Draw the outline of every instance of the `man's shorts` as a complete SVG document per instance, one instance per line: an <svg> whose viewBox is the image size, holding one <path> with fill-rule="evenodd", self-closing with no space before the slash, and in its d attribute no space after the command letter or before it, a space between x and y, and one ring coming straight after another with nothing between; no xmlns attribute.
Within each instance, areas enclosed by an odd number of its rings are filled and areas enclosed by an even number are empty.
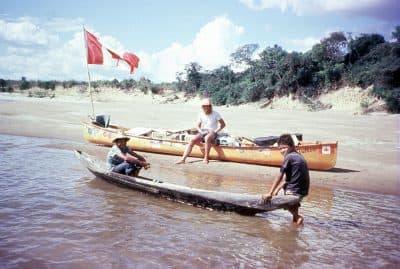
<svg viewBox="0 0 400 269"><path fill-rule="evenodd" d="M203 135L202 133L201 138L201 140L204 144L205 142L205 137L208 135L206 134ZM218 134L216 134L215 137L211 142L212 144L216 144L216 139L217 141Z"/></svg>

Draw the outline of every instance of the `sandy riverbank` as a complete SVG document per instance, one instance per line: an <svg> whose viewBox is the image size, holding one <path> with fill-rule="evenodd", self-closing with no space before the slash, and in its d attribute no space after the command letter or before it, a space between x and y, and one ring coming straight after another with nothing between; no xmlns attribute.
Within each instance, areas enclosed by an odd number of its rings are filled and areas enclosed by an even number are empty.
<svg viewBox="0 0 400 269"><path fill-rule="evenodd" d="M284 132L302 132L306 141L339 141L338 161L335 169L327 172L311 171L312 185L354 189L381 193L400 194L400 142L400 115L377 114L367 115L360 115L346 109L309 112L302 108L293 107L285 109L260 108L258 103L233 107L216 107L227 123L227 131L233 134L251 137L280 134ZM0 133L7 134L64 139L72 142L55 146L57 147L68 148L80 147L100 157L104 157L107 149L84 144L80 123L92 112L87 95L69 96L65 98L57 97L53 99L43 98L29 98L13 95L1 94L0 99ZM130 127L136 126L169 129L179 129L192 127L198 112L198 101L164 103L156 97L147 95L126 96L115 93L111 99L106 96L96 96L95 109L97 114L110 114L113 123ZM267 187L279 168L220 162L213 161L207 166L193 159L191 163L177 166L173 164L179 157L144 153L153 165L152 169L146 172L148 176L166 178L203 177L207 180L215 180L221 176L232 178L232 181L258 179L265 179ZM201 176L206 170L206 176Z"/></svg>

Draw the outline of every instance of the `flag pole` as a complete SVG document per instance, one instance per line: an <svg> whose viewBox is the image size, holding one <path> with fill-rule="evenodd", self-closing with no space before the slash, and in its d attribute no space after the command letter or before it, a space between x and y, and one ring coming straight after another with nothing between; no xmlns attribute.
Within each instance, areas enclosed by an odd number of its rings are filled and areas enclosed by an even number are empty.
<svg viewBox="0 0 400 269"><path fill-rule="evenodd" d="M93 97L91 87L91 79L89 70L88 57L88 48L87 43L86 30L84 26L83 27L84 36L84 40L86 51L86 62L88 78L88 87L91 101L92 113L92 120L96 119L95 118L94 105L93 101Z"/></svg>

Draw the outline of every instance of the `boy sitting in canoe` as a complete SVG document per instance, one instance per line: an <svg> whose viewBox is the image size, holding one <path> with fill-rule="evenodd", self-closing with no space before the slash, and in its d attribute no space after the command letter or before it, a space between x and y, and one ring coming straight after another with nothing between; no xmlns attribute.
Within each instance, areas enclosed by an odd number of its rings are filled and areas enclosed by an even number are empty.
<svg viewBox="0 0 400 269"><path fill-rule="evenodd" d="M184 154L180 160L175 164L181 164L185 163L186 159L190 154L192 150L194 145L200 145L201 142L204 142L204 146L205 148L204 153L204 157L203 162L208 164L209 160L209 153L211 148L211 144L214 142L217 137L218 132L222 130L226 126L224 121L218 112L213 110L211 101L208 98L203 100L201 106L203 111L199 115L197 124L197 128L199 132L199 134L193 137L185 150Z"/></svg>
<svg viewBox="0 0 400 269"><path fill-rule="evenodd" d="M282 166L281 164L280 172L276 177L271 187L270 191L262 196L262 202L267 203L273 196L277 195L282 187L284 191L283 197L292 203L287 208L293 216L293 224L302 225L304 220L302 216L298 214L298 211L302 198L308 195L310 178L309 175L309 170L306 161L302 155L297 152L292 138L290 134L282 134L278 141L278 146L282 155L284 155L284 160ZM285 174L286 176L285 181L282 180Z"/></svg>
<svg viewBox="0 0 400 269"><path fill-rule="evenodd" d="M113 140L114 145L110 150L107 156L107 163L112 172L114 172L131 176L138 176L139 172L142 167L148 169L150 165L142 156L134 152L127 146L127 142L131 139L125 135L119 134Z"/></svg>

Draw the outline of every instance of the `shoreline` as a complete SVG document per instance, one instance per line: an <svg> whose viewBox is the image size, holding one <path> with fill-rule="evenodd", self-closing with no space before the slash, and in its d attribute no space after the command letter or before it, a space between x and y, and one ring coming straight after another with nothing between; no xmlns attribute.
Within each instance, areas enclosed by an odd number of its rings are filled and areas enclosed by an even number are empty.
<svg viewBox="0 0 400 269"><path fill-rule="evenodd" d="M252 137L270 135L277 135L286 131L303 133L306 141L339 140L338 162L332 171L310 171L311 185L376 193L400 195L400 182L397 178L400 172L397 164L400 156L400 149L398 144L400 116L387 114L361 115L327 111L315 112L261 109L254 105L243 105L239 107L216 107L227 122L228 132L234 135L240 134ZM0 95L0 134L62 139L72 143L61 146L71 150L77 145L98 157L104 157L108 149L88 144L82 137L81 121L85 119L90 112L89 100L72 100L42 99L38 102L32 98L7 98L6 102ZM138 97L134 99L121 102L95 102L95 110L105 111L112 115L111 123L130 127L134 126L173 129L191 127L194 123L198 111L195 103L183 104L156 104L149 98ZM213 161L207 166L193 158L187 160L192 163L177 166L173 164L180 156L143 153L152 164L151 176L161 177L166 170L170 178L182 178L190 176L202 177L206 166L206 175L210 177L231 177L240 180L254 179L265 181L265 191L280 168L272 167Z"/></svg>

